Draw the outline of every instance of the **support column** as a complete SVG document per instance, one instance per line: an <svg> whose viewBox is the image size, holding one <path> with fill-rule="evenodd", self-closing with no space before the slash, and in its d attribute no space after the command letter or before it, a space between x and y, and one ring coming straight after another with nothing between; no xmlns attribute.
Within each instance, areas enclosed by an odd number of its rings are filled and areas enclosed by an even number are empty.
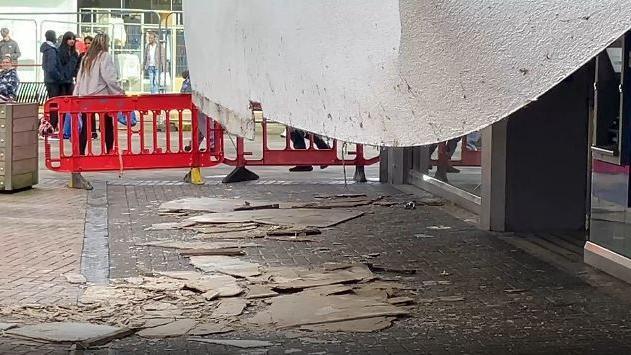
<svg viewBox="0 0 631 355"><path fill-rule="evenodd" d="M480 217L481 228L496 231L528 232L575 231L584 230L586 221L587 169L588 122L589 118L589 99L594 78L591 66L587 65L530 105L483 131L482 164L482 199Z"/></svg>
<svg viewBox="0 0 631 355"><path fill-rule="evenodd" d="M385 162L381 162L381 168L385 170L384 166L387 166L387 177L384 182L396 185L405 184L408 180L408 175L409 171L412 167L412 148L390 147L384 149L381 156L387 155L386 156ZM384 180L381 177L382 183Z"/></svg>

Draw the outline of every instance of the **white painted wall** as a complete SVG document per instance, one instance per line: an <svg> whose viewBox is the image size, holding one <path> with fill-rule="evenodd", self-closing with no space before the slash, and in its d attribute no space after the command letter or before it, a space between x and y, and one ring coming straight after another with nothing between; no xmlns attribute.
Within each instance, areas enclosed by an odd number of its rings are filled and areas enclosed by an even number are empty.
<svg viewBox="0 0 631 355"><path fill-rule="evenodd" d="M71 31L76 32L76 19L76 15L54 15L48 14L54 12L77 12L77 0L2 0L0 3L0 27L6 27L10 29L12 38L18 42L22 55L19 62L31 64L41 62L41 55L39 52L39 47L43 40L43 34L46 30L51 29L56 31L60 35L67 31ZM19 76L22 81L35 81L35 70L23 68L19 70ZM36 15L17 15L17 13L39 13Z"/></svg>
<svg viewBox="0 0 631 355"><path fill-rule="evenodd" d="M628 0L482 0L478 1L462 0L276 0L258 1L236 0L185 0L184 7L188 58L196 101L204 112L222 121L230 132L252 138L254 129L248 109L249 100L260 101L267 117L300 128L348 141L379 145L398 146L422 145L456 137L489 125L534 100L586 62L631 27L631 5Z"/></svg>

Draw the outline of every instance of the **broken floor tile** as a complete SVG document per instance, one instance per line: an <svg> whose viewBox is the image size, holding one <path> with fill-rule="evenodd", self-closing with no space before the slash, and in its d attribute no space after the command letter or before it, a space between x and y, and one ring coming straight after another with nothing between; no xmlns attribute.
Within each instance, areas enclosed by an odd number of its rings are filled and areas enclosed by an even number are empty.
<svg viewBox="0 0 631 355"><path fill-rule="evenodd" d="M280 296L273 298L270 307L257 313L254 317L250 318L247 322L261 326L268 326L282 329L320 324L324 324L370 318L387 317L393 317L407 315L408 311L393 305L368 297L363 297L351 294L345 295L322 296L316 293L303 291L298 293Z"/></svg>
<svg viewBox="0 0 631 355"><path fill-rule="evenodd" d="M140 331L137 334L142 337L149 338L162 338L175 337L182 336L187 334L189 330L196 326L196 321L191 319L181 319L176 321L155 327L151 328L147 328Z"/></svg>
<svg viewBox="0 0 631 355"><path fill-rule="evenodd" d="M197 268L205 272L216 272L243 278L261 275L261 272L259 268L259 264L247 262L234 257L222 256L192 256L190 259L191 264Z"/></svg>
<svg viewBox="0 0 631 355"><path fill-rule="evenodd" d="M268 341L252 340L245 340L237 339L233 340L219 339L210 339L190 337L188 339L191 341L203 342L212 344L223 345L231 346L245 349L252 348L268 347L276 345L273 343Z"/></svg>
<svg viewBox="0 0 631 355"><path fill-rule="evenodd" d="M120 328L107 325L103 325L87 323L65 322L56 322L54 323L48 323L26 326L5 331L7 335L59 343L78 342L97 337L114 333L120 330Z"/></svg>
<svg viewBox="0 0 631 355"><path fill-rule="evenodd" d="M205 323L198 325L194 328L189 331L189 335L197 336L201 336L213 334L218 334L227 333L235 330L229 326L225 324L217 323Z"/></svg>
<svg viewBox="0 0 631 355"><path fill-rule="evenodd" d="M248 293L246 297L248 299L252 299L263 298L272 297L278 295L278 293L274 291L270 288L266 286L260 285L252 285L248 286Z"/></svg>
<svg viewBox="0 0 631 355"><path fill-rule="evenodd" d="M390 327L396 318L394 317L376 317L372 318L369 318L354 320L312 325L302 326L301 329L313 331L348 332L376 332Z"/></svg>
<svg viewBox="0 0 631 355"><path fill-rule="evenodd" d="M159 208L161 212L169 212L192 211L217 213L218 212L229 212L241 208L263 208L270 205L270 208L278 208L278 205L273 207L274 204L268 201L263 201L235 199L204 197L195 198L194 196L190 198L184 198L163 203Z"/></svg>
<svg viewBox="0 0 631 355"><path fill-rule="evenodd" d="M11 329L16 328L20 325L16 323L0 323L0 332L3 331Z"/></svg>
<svg viewBox="0 0 631 355"><path fill-rule="evenodd" d="M344 209L327 210L315 209L272 209L268 210L261 210L208 214L189 218L188 220L199 223L219 224L226 223L252 222L273 225L281 225L322 228L335 226L336 225L358 217L364 214L364 212Z"/></svg>
<svg viewBox="0 0 631 355"><path fill-rule="evenodd" d="M238 298L231 298L227 299L223 299L218 306L212 314L212 318L220 318L236 316L242 314L247 305L245 300Z"/></svg>
<svg viewBox="0 0 631 355"><path fill-rule="evenodd" d="M74 273L66 273L68 274L63 274L63 275L69 283L74 284L84 284L87 282L86 278L82 274Z"/></svg>

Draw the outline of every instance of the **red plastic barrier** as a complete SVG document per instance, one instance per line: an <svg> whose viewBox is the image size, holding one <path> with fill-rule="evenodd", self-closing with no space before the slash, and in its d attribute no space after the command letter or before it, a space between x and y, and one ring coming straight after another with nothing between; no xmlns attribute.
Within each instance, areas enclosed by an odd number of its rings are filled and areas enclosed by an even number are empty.
<svg viewBox="0 0 631 355"><path fill-rule="evenodd" d="M467 136L463 136L461 140L461 153L459 161L454 159L450 160L450 165L455 166L481 166L481 150L472 150L467 147ZM446 142L441 142L443 143L439 143L438 150L438 159L432 161L433 165L437 165L441 161L447 161L447 155Z"/></svg>
<svg viewBox="0 0 631 355"><path fill-rule="evenodd" d="M343 165L354 166L364 166L371 165L379 161L379 157L366 159L364 155L363 145L359 144L355 145L355 151L349 151L345 153L354 157L350 159L346 158L342 159L338 157L338 149L339 145L337 140L333 140L331 147L328 149L316 149L314 141L314 135L309 133L307 134L309 141L306 149L293 149L290 137L291 131L288 130L285 140L285 149L270 149L268 142L268 122L264 119L261 124L262 126L262 156L259 160L246 158L253 153L245 151L244 139L239 136L236 140L236 157L233 159L225 158L224 163L237 167L252 166L306 166L310 165L321 166L339 166Z"/></svg>
<svg viewBox="0 0 631 355"><path fill-rule="evenodd" d="M213 139L205 139L205 145L201 148L198 133L198 110L192 103L190 94L166 94L162 95L76 97L57 97L47 101L44 108L45 119L50 121L52 115L56 113L59 119L60 138L58 142L45 137L45 155L46 165L50 170L66 172L114 171L146 169L211 167L220 164L223 160L223 131L220 125L209 119L205 135ZM65 139L62 133L67 114L72 121L70 139ZM81 153L79 121L88 137L84 152ZM192 130L183 132L184 117L190 112ZM94 117L99 131L99 140L94 141L90 138L95 129L91 124ZM112 147L108 150L106 139L107 132L112 132L112 123L114 128ZM118 114L125 115L126 127L119 123ZM132 112L136 114L137 124L132 126ZM124 127L122 136L118 127Z"/></svg>

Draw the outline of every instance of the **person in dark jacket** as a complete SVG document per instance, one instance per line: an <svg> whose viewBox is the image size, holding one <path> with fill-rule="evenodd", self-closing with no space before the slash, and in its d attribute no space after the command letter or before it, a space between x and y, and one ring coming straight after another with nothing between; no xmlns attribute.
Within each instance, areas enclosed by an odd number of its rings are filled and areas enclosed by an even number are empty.
<svg viewBox="0 0 631 355"><path fill-rule="evenodd" d="M64 80L62 74L60 60L59 62L58 50L55 44L56 38L56 33L52 30L48 30L45 34L46 41L40 47L40 51L42 54L42 66L44 73L44 79L49 99L61 95L61 86ZM58 134L59 130L58 123L58 116L56 112L51 112L51 124L55 132L50 138L55 138L55 134Z"/></svg>
<svg viewBox="0 0 631 355"><path fill-rule="evenodd" d="M0 102L7 101L15 101L17 97L17 92L19 81L16 70L13 66L12 58L9 53L2 58L0 74Z"/></svg>
<svg viewBox="0 0 631 355"><path fill-rule="evenodd" d="M67 95L72 95L75 81L79 67L79 55L75 46L76 38L73 32L68 31L63 35L61 43L58 49L59 63L60 61L62 78L60 89L60 95L64 96Z"/></svg>

